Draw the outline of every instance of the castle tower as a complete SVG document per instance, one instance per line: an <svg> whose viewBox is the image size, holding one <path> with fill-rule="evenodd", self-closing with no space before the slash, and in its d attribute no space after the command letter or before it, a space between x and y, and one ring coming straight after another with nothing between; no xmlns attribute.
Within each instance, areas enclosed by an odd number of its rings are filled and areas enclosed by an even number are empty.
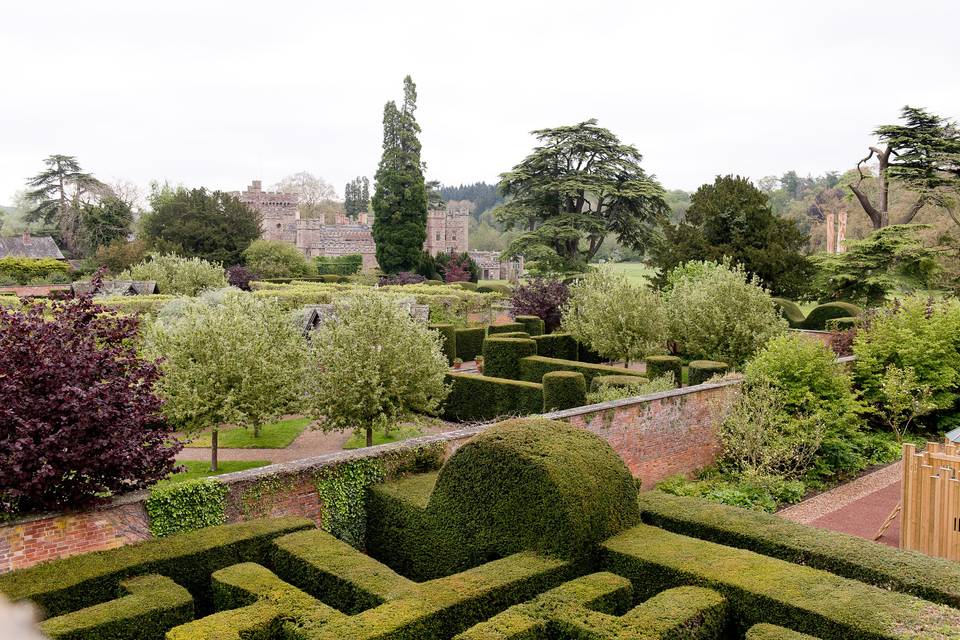
<svg viewBox="0 0 960 640"><path fill-rule="evenodd" d="M254 180L250 186L244 191L234 193L243 203L260 212L262 217L261 230L261 238L269 240L273 240L296 244L297 240L297 222L299 218L298 205L298 196L294 194L271 192L263 192L261 180Z"/></svg>
<svg viewBox="0 0 960 640"><path fill-rule="evenodd" d="M430 210L427 215L426 236L423 249L434 256L444 252L455 252L462 253L468 251L469 213L465 210Z"/></svg>

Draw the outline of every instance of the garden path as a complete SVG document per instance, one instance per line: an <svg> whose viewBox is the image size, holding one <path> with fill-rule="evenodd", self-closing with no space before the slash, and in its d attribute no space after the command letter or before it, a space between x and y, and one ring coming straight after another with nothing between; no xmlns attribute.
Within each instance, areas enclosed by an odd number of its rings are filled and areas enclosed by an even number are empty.
<svg viewBox="0 0 960 640"><path fill-rule="evenodd" d="M888 516L900 501L901 463L896 462L781 511L777 515L789 520L821 528L845 533L872 540ZM900 519L899 515L878 542L895 547L899 546Z"/></svg>

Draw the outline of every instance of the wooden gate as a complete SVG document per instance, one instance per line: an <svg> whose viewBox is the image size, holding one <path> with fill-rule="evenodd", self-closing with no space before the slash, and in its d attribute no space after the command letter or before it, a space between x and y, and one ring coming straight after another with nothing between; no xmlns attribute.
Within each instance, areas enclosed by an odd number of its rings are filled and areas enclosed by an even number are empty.
<svg viewBox="0 0 960 640"><path fill-rule="evenodd" d="M929 443L923 452L918 453L913 444L904 444L900 547L954 560L960 562L960 446L947 442L943 444Z"/></svg>

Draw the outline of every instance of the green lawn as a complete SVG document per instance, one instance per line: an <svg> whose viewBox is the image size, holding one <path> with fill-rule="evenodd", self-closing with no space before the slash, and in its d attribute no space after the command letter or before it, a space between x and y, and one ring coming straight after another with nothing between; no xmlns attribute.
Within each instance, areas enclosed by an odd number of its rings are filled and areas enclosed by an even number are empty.
<svg viewBox="0 0 960 640"><path fill-rule="evenodd" d="M289 446L313 421L308 418L293 418L264 425L261 429L259 437L254 437L254 429L236 428L221 429L218 438L218 448L253 448L280 449ZM211 446L211 432L205 432L195 437L186 447L197 448Z"/></svg>
<svg viewBox="0 0 960 640"><path fill-rule="evenodd" d="M219 461L217 472L210 472L210 461L180 461L176 464L186 467L185 471L171 475L166 479L158 482L156 486L170 485L190 480L239 471L270 465L269 461L258 460L254 461Z"/></svg>
<svg viewBox="0 0 960 640"><path fill-rule="evenodd" d="M656 270L650 266L640 263L622 262L624 263L606 263L598 266L603 269L621 273L634 282L638 284L648 284L649 278L655 275Z"/></svg>
<svg viewBox="0 0 960 640"><path fill-rule="evenodd" d="M373 446L377 445L397 442L422 435L422 430L414 425L408 425L390 431L388 435L374 430L373 437ZM366 446L366 441L365 434L358 434L354 433L347 441L342 448L347 449L357 449Z"/></svg>

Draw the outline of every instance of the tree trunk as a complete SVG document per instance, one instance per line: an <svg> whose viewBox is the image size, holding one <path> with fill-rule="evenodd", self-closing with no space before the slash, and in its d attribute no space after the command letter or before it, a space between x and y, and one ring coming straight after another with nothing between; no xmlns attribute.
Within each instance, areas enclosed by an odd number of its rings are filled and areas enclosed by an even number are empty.
<svg viewBox="0 0 960 640"><path fill-rule="evenodd" d="M373 445L373 431L372 427L366 427L366 446L369 447Z"/></svg>
<svg viewBox="0 0 960 640"><path fill-rule="evenodd" d="M218 428L213 428L211 435L211 463L210 472L218 472Z"/></svg>

